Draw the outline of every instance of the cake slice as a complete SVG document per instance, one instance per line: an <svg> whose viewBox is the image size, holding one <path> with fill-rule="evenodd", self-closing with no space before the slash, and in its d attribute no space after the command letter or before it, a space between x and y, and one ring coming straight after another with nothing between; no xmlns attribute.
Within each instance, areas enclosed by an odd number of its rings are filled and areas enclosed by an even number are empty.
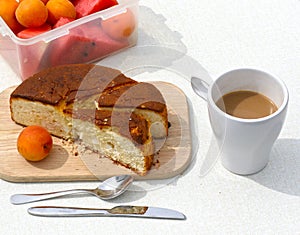
<svg viewBox="0 0 300 235"><path fill-rule="evenodd" d="M163 96L156 87L148 83L141 83L127 77L119 71L106 67L87 64L77 64L75 65L63 65L44 70L27 79L14 90L10 98L11 117L17 123L25 126L32 125L40 125L45 127L54 135L64 139L79 140L85 146L106 156L115 162L124 166L141 175L145 175L151 167L154 153L153 138L167 137L168 130L167 108Z"/></svg>

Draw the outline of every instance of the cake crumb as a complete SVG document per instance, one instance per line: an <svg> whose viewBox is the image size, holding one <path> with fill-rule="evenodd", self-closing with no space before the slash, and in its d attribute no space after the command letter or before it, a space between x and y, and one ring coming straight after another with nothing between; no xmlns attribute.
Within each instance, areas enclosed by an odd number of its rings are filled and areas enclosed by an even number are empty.
<svg viewBox="0 0 300 235"><path fill-rule="evenodd" d="M157 169L160 167L160 162L157 158L156 161L153 162L153 166L156 170Z"/></svg>

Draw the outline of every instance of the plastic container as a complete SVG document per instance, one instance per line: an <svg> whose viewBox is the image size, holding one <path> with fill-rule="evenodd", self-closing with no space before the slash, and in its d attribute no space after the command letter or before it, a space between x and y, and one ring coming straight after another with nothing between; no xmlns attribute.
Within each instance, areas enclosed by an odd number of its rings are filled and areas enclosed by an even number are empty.
<svg viewBox="0 0 300 235"><path fill-rule="evenodd" d="M138 0L120 0L118 5L76 20L52 30L29 39L22 39L16 36L10 29L0 16L0 54L17 74L24 80L30 76L41 70L49 67L63 64L82 63L91 63L112 54L136 44L137 40L138 10ZM115 38L104 29L103 22L110 20L115 19L128 12L133 15L135 22L135 30L127 38ZM117 27L113 30L118 30L118 25L113 24L111 27Z"/></svg>

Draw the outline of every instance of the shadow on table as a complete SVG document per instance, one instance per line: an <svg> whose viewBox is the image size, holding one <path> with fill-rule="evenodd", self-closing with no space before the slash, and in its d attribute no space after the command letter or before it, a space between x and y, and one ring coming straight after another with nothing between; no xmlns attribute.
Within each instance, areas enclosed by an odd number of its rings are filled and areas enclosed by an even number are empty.
<svg viewBox="0 0 300 235"><path fill-rule="evenodd" d="M162 77L154 77L155 72L164 70L173 72L174 74L182 76L184 82L170 80L170 83L174 82L174 85L179 86L182 90L191 89L190 84L190 80L191 76L199 77L209 84L212 80L207 71L203 68L199 62L187 55L187 48L182 41L183 36L169 28L166 23L166 19L163 15L157 14L151 9L142 5L140 8L139 31L139 37L137 45L119 53L99 61L100 65L116 68L120 70L128 76L140 81L160 81ZM160 180L149 180L144 184L139 182L143 189L147 191L159 188L171 184L176 184L178 179L181 175L185 175L192 170L195 165L196 157L199 147L197 134L193 131L191 131L192 149L192 156L191 161L186 170L180 175L174 177ZM192 102L187 96L190 114L191 117L195 117ZM196 131L196 122L190 117L190 129ZM146 76L138 76L144 74Z"/></svg>
<svg viewBox="0 0 300 235"><path fill-rule="evenodd" d="M274 190L291 195L300 196L300 139L278 139L274 145L273 149L271 153L270 160L269 164L260 172L256 174L248 176L247 177L257 182L262 185Z"/></svg>

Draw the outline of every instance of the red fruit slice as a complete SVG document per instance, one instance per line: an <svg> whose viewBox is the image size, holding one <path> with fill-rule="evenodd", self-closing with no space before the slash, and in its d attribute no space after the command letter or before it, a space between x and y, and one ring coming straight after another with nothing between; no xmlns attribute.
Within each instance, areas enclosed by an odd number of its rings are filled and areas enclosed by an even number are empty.
<svg viewBox="0 0 300 235"><path fill-rule="evenodd" d="M38 42L33 44L25 45L20 44L16 46L18 47L19 63L21 76L23 80L27 78L37 72L38 72L39 65L44 53L46 49L46 44L42 39ZM25 39L29 39L33 37L43 33L51 30L51 26L47 24L37 28L28 28L23 30L16 35L19 37Z"/></svg>
<svg viewBox="0 0 300 235"><path fill-rule="evenodd" d="M53 27L54 28L56 28L66 24L75 20L70 18L64 17L60 17L58 21L57 21Z"/></svg>
<svg viewBox="0 0 300 235"><path fill-rule="evenodd" d="M44 54L47 47L47 44L42 40L40 40L40 41L31 45L18 45L19 63L21 76L23 80L34 74L38 71L41 59L42 59Z"/></svg>
<svg viewBox="0 0 300 235"><path fill-rule="evenodd" d="M47 24L45 24L39 27L31 28L27 28L19 32L17 35L19 38L27 39L31 38L40 34L51 30L51 26Z"/></svg>
<svg viewBox="0 0 300 235"><path fill-rule="evenodd" d="M122 48L129 46L129 41L117 41L112 39L104 33L100 25L100 21L97 25L93 22L88 24L83 25L70 31L70 34L57 39L48 46L41 63L42 68L64 64L84 63L88 62L92 62L96 60L104 57Z"/></svg>
<svg viewBox="0 0 300 235"><path fill-rule="evenodd" d="M73 6L74 4L76 10L77 18L80 18L99 11L102 10L103 10L118 4L119 3L115 0L74 0L73 2Z"/></svg>

